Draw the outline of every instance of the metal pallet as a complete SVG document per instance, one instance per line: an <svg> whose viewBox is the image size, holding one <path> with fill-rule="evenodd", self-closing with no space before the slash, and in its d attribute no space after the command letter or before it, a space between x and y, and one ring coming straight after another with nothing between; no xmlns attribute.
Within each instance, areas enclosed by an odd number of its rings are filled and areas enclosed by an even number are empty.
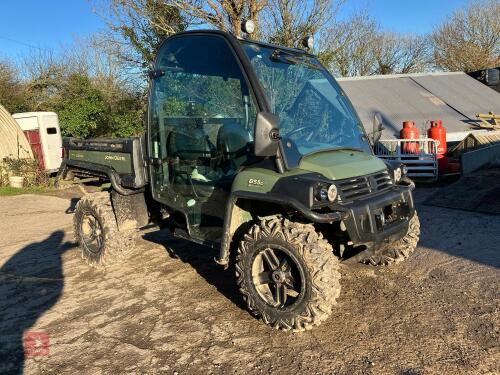
<svg viewBox="0 0 500 375"><path fill-rule="evenodd" d="M438 179L438 168L437 153L438 141L427 138L419 139L382 139L375 145L374 150L375 154L380 158L394 160L402 163L406 165L408 169L408 175L410 178L423 179L434 181Z"/></svg>

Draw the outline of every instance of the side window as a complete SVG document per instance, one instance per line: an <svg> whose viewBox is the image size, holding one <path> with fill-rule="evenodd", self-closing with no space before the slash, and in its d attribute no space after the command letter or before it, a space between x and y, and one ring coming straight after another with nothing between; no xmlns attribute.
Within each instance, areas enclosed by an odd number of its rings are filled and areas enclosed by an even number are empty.
<svg viewBox="0 0 500 375"><path fill-rule="evenodd" d="M239 66L225 39L215 36L189 36L172 39L160 53L156 68L165 72L163 76L155 80L153 93L152 114L160 132L164 132L167 150L171 145L171 153L181 152L181 157L192 158L201 153L212 152L211 156L216 151L222 152L224 148L231 150L237 147L239 142L252 141L256 112L250 92ZM170 141L178 133L190 138L189 149L181 149ZM241 139L224 139L224 133L240 133Z"/></svg>
<svg viewBox="0 0 500 375"><path fill-rule="evenodd" d="M224 38L217 36L190 35L172 39L160 50L156 64L155 71L162 71L162 75L154 79L150 101L150 124L152 157L162 160L162 166L155 177L155 183L159 191L165 185L172 185L175 192L188 198L192 196L197 197L210 194L205 185L216 185L219 180L230 180L240 166L247 160L254 133L256 110L250 90L234 54Z"/></svg>

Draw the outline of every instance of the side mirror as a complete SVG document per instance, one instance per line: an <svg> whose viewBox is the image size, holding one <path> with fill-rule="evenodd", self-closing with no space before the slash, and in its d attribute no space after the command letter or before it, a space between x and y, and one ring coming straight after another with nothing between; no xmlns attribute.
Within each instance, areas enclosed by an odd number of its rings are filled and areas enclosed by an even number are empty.
<svg viewBox="0 0 500 375"><path fill-rule="evenodd" d="M380 139L382 135L382 131L386 128L383 127L383 121L381 116L378 112L374 115L373 122L373 127L371 137L372 145L375 145Z"/></svg>
<svg viewBox="0 0 500 375"><path fill-rule="evenodd" d="M275 156L278 150L280 137L279 132L279 118L273 114L268 112L258 112L256 120L255 132L254 151L256 156Z"/></svg>

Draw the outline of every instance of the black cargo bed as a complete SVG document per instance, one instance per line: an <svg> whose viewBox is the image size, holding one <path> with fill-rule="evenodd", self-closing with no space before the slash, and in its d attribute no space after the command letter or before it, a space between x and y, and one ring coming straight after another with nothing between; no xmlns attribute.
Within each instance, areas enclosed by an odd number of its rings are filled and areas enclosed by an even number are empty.
<svg viewBox="0 0 500 375"><path fill-rule="evenodd" d="M117 191L123 193L130 189L142 189L147 183L147 175L144 161L145 153L145 146L144 137L118 138L109 139L105 138L81 139L68 137L63 139L64 157L60 174L64 178L70 170L74 176L94 176L109 179Z"/></svg>

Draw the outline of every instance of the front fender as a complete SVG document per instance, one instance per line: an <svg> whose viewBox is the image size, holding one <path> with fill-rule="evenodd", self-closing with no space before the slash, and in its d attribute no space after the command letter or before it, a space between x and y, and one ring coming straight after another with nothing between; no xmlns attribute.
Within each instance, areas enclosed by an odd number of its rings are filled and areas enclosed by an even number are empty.
<svg viewBox="0 0 500 375"><path fill-rule="evenodd" d="M230 245L237 230L245 223L252 221L254 218L251 209L256 206L256 203L260 203L271 204L278 207L282 207L290 208L298 212L307 219L313 222L320 223L330 223L342 220L348 217L348 212L337 211L328 213L318 213L310 209L297 200L290 197L273 193L256 193L245 191L233 191L230 195L226 207L220 251L218 258L215 259L216 263L227 267L229 263L229 259ZM238 202L249 202L248 209Z"/></svg>

